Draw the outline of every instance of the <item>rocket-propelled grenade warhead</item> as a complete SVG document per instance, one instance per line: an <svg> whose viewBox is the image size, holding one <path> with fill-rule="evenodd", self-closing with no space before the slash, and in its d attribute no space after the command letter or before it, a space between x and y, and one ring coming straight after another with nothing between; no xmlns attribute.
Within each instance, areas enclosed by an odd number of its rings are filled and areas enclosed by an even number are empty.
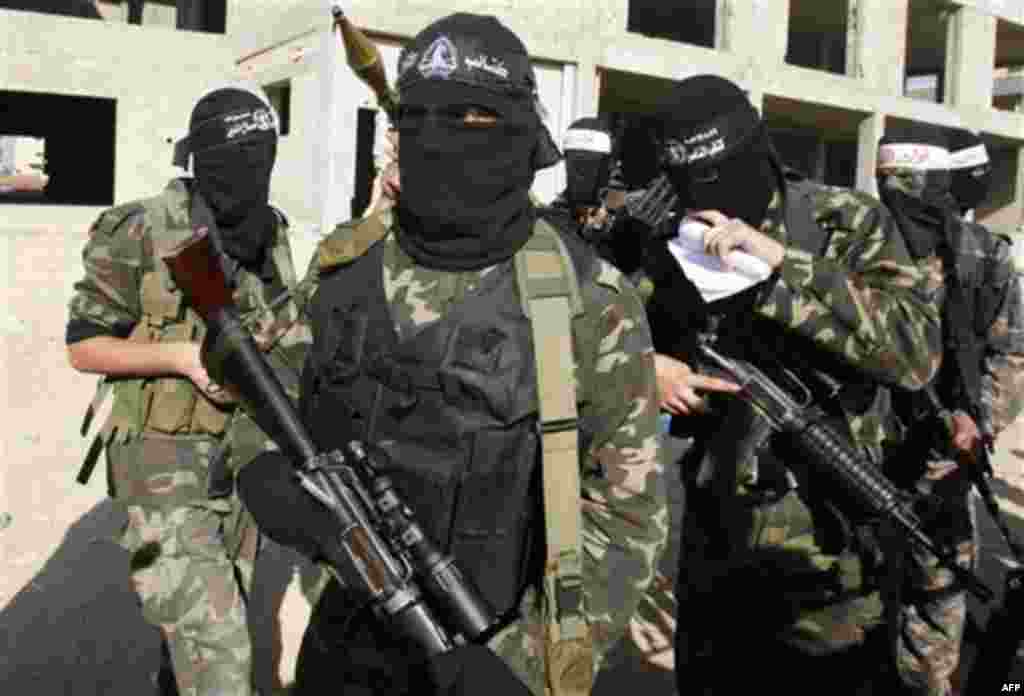
<svg viewBox="0 0 1024 696"><path fill-rule="evenodd" d="M340 29L342 42L346 55L346 62L356 75L369 86L374 93L380 106L391 116L397 105L394 93L389 86L380 50L372 40L349 20L339 5L333 5L331 10L335 25Z"/></svg>

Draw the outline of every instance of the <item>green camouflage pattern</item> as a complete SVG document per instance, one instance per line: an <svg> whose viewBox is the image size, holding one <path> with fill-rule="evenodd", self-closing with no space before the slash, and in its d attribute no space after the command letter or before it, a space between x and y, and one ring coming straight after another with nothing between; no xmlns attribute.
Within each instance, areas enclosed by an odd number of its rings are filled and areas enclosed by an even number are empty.
<svg viewBox="0 0 1024 696"><path fill-rule="evenodd" d="M941 363L942 337L938 295L917 263L912 259L894 219L879 200L859 191L807 183L813 187L811 198L812 214L829 241L822 257L813 258L807 251L787 245L779 280L757 311L805 337L882 384L918 390L933 378ZM880 458L882 444L895 426L890 422L888 393L881 389L874 404L863 413L847 413L847 420L856 440ZM787 237L784 218L778 211L781 201L776 195L761 231L785 244Z"/></svg>
<svg viewBox="0 0 1024 696"><path fill-rule="evenodd" d="M894 221L879 201L856 191L805 183L812 187L810 198L813 216L829 242L820 257L786 244L788 236L779 195L774 198L762 231L787 246L778 279L757 311L802 336L881 383L918 390L932 378L940 365L942 338L938 306L922 272L912 260ZM777 498L757 492L756 446L749 448L750 461L738 461L737 500L724 506L734 545L724 571L757 581L756 600L752 604L771 626L756 627L808 656L836 654L863 643L869 631L883 621L880 597L867 584L859 555L852 549L827 551L821 540L821 526L835 521L814 514L795 488ZM882 388L863 412L843 411L855 443L878 464L882 445L891 428L888 391ZM735 434L754 433L759 419L741 402L733 401L722 428L736 427ZM694 559L709 566L692 573L691 583L713 585L721 569L707 559ZM710 447L730 447L723 437ZM767 436L767 431L751 439L753 444Z"/></svg>
<svg viewBox="0 0 1024 696"><path fill-rule="evenodd" d="M654 577L657 561L669 532L663 473L659 459L658 411L651 339L643 307L629 282L607 262L597 260L593 277L580 280L585 320L574 320L574 373L582 420L600 425L582 460L581 499L583 519L584 589L587 618L594 636L596 665L626 629L644 591ZM367 227L358 220L341 225L322 241L300 290L306 297L314 296L320 272L355 259L374 243L384 243L382 270L386 297L400 337L442 317L448 306L476 287L488 271L448 272L419 267L401 249L390 231L396 223L389 210L376 215L382 225L365 237ZM529 591L522 602L523 619L496 636L490 645L538 696L545 694L544 634L545 624L541 597ZM581 330L583 324L597 327L595 331Z"/></svg>
<svg viewBox="0 0 1024 696"><path fill-rule="evenodd" d="M957 251L959 265L972 258L974 266L987 265L992 269L986 284L999 289L999 311L985 334L985 352L983 360L981 398L982 428L996 437L1015 420L1024 408L1024 273L1014 261L1013 246L1009 239L992 233L980 225L971 224L974 235L961 235L962 248Z"/></svg>
<svg viewBox="0 0 1024 696"><path fill-rule="evenodd" d="M966 591L948 592L957 581L951 570L939 566L936 556L916 548L908 549L904 540L894 535L886 546L887 570L883 592L886 601L890 643L894 656L897 675L909 693L921 696L950 696L954 693L953 677L959 665L967 611ZM961 540L956 546L956 562L964 568L976 567L977 545L975 539ZM950 462L929 462L929 477L937 479L950 474L956 467Z"/></svg>
<svg viewBox="0 0 1024 696"><path fill-rule="evenodd" d="M911 257L893 218L880 202L863 193L837 187L815 186L811 199L814 216L829 242L823 256L814 258L806 251L787 244L779 280L759 311L866 373L880 382L918 390L931 379L938 367L941 329L935 297L929 295L925 280ZM783 217L771 210L762 231L786 245L787 234ZM780 205L777 196L773 207Z"/></svg>
<svg viewBox="0 0 1024 696"><path fill-rule="evenodd" d="M251 694L252 650L246 618L245 598L251 591L254 567L260 543L258 530L235 496L211 501L206 495L206 468L217 443L205 437L144 435L125 443L113 442L107 452L116 499L129 516L120 541L130 553L130 579L146 621L160 629L167 644L179 693L188 696ZM193 499L189 505L179 503L186 495Z"/></svg>
<svg viewBox="0 0 1024 696"><path fill-rule="evenodd" d="M976 224L965 223L966 227L953 254L958 274L970 284L996 291L998 311L981 338L984 342L979 428L996 437L1017 418L1024 403L1024 302L1021 271L1014 266L1011 241ZM952 676L959 663L966 615L966 593L940 594L955 582L951 572L937 566L936 558L916 550L912 562L905 563L905 572L889 574L894 602L891 631L897 671L903 683L915 694L926 696L947 696L952 693ZM922 490L943 490L937 483L955 475L961 475L950 451L933 450L918 486ZM952 269L948 269L939 255L934 254L919 260L919 265L934 293L943 302ZM941 592L918 604L900 600L896 586L905 585L918 592ZM976 543L969 539L958 544L958 561L967 568L976 560ZM895 178L892 183L911 194L906 178ZM966 495L964 489L948 486L944 489L958 491L958 495ZM955 510L965 509L971 502L960 501ZM906 553L901 548L890 553Z"/></svg>
<svg viewBox="0 0 1024 696"><path fill-rule="evenodd" d="M159 628L168 644L181 695L251 694L251 649L244 606L261 537L235 494L211 501L208 491L211 458L225 452L232 471L272 444L241 410L225 409L227 432L218 436L190 433L190 426L173 435L156 432L149 426L156 414L146 415L141 398L147 379L119 379L114 382L114 402L107 427L107 455L110 489L129 519L119 541L131 554L131 580L146 620ZM69 316L109 328L128 325L143 326L147 340L202 340L202 320L182 300L159 256L191 234L188 182L174 179L160 196L104 211L92 227L83 254L85 277L75 284ZM276 301L259 277L241 269L233 296L242 318L274 364L284 364L296 359L294 350L304 344L295 301ZM295 275L284 216L271 251L279 276L286 287L295 286ZM205 398L186 378L160 377L180 394L193 394L192 403ZM166 290L155 301L142 295L143 278L156 277ZM285 382L297 395L297 378ZM177 305L176 316L160 314Z"/></svg>

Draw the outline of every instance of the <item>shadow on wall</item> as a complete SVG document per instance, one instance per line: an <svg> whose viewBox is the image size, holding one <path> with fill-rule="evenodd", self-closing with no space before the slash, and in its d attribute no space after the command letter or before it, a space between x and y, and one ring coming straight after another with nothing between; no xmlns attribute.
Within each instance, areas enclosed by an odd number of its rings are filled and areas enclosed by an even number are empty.
<svg viewBox="0 0 1024 696"><path fill-rule="evenodd" d="M0 680L4 693L40 696L133 696L155 693L155 677L160 661L159 632L143 621L128 579L128 554L113 541L126 519L111 500L104 500L70 527L61 543L37 575L0 612ZM256 568L256 583L250 603L250 627L254 643L254 681L267 695L280 686L278 678L281 643L278 611L295 567L306 567L296 554L268 542Z"/></svg>

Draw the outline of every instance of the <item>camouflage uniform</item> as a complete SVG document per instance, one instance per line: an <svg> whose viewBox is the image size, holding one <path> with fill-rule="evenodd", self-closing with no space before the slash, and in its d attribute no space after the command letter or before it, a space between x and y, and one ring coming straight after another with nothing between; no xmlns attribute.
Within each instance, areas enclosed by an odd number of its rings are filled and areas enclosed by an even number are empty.
<svg viewBox="0 0 1024 696"><path fill-rule="evenodd" d="M642 306L623 276L607 263L595 260L593 277L580 279L584 311L589 317L599 316L597 346L580 345L579 336L574 336L576 388L582 399L580 421L597 423L596 433L582 458L583 564L585 607L594 638L597 664L626 628L643 591L652 578L667 535L667 513L662 471L658 462L657 405L651 341ZM374 243L383 245L383 283L387 303L398 335L403 338L442 318L447 308L475 289L495 267L469 272L445 272L416 265L397 244L393 232L396 222L388 210L377 215L383 224L381 235L367 242L354 237L357 221L343 224L322 241L299 291L305 298L314 296L322 275L359 257ZM490 644L537 696L545 694L544 625L535 591L528 590L521 603L522 618L499 633Z"/></svg>
<svg viewBox="0 0 1024 696"><path fill-rule="evenodd" d="M106 447L109 490L129 516L120 541L131 554L131 580L146 620L161 630L169 648L180 694L251 694L251 649L245 607L260 535L230 488L212 496L210 489L212 460L227 461L228 472L266 446L266 436L243 422L230 403L213 403L185 377L170 377L105 379L99 389L113 388L114 401L109 419L100 435ZM196 313L184 303L159 255L191 235L189 180L173 180L160 195L107 210L93 225L83 254L86 276L76 284L70 307L70 322L86 322L111 335L130 334L130 340L145 342L201 341L206 328ZM285 220L281 215L276 239L269 253L276 277L272 284L242 268L238 272L234 297L242 316L265 347L281 354L289 342L280 337L297 316L296 306L287 302L271 310L272 295L296 284Z"/></svg>
<svg viewBox="0 0 1024 696"><path fill-rule="evenodd" d="M1017 416L1024 405L1024 278L1013 262L1011 241L974 223L965 223L953 256L958 275L969 283L966 288L988 296L997 310L988 327L975 327L983 347L979 430L996 438ZM933 555L914 549L914 562L903 562L902 548L889 552L890 632L897 670L904 684L922 696L946 696L952 692L951 679L959 663L967 608L965 591L949 592L955 581L951 571L939 568ZM960 529L950 541L956 546L958 563L968 568L976 563L977 545L968 492L970 484L951 447L934 445L929 452L926 445L912 447L915 455L925 455L925 472L913 486L922 493L933 494L951 504L946 514L963 518L949 524ZM920 266L941 305L953 277L938 253L920 259ZM944 366L955 369L956 359L951 350L946 356ZM895 465L917 457L894 455ZM909 422L907 437L916 429ZM930 427L925 423L919 423L917 429Z"/></svg>
<svg viewBox="0 0 1024 696"><path fill-rule="evenodd" d="M726 397L717 431L707 439L702 461L718 463L710 487L698 483L690 500L680 571L680 633L677 637L677 655L707 656L703 637L717 636L716 654L753 648L782 660L834 655L836 668L842 668L850 649L864 642L868 629L880 623L882 605L863 575L861 554L847 536L843 544L827 543L814 494L798 495L804 484L788 478L765 481L773 463L798 472L801 464L773 445L766 422L741 401ZM782 215L780 195L774 197L761 231L786 246L777 281L766 290L756 308L757 319L780 325L784 336L795 336L838 364L854 368L847 378L863 375L869 382L919 389L934 375L939 364L941 337L938 309L889 214L879 202L859 192L807 183L803 184L812 217L828 243L819 257L788 242L787 216ZM846 423L855 443L876 463L881 462L881 445L889 431L889 391L880 387L851 402L836 398L831 415ZM749 614L742 638L756 644L736 647L737 634L728 627L716 632L714 617L701 627L700 614L710 603L700 598L712 592L721 597ZM719 519L722 526L717 549L708 532ZM709 681L721 685L723 662ZM683 622L694 624L693 635L687 635ZM797 679L804 673L797 668L786 678Z"/></svg>

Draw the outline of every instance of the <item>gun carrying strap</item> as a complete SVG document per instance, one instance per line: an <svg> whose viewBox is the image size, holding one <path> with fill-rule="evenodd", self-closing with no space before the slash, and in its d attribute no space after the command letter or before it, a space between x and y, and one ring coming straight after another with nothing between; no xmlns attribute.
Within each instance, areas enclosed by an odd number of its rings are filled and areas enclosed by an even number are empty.
<svg viewBox="0 0 1024 696"><path fill-rule="evenodd" d="M587 627L583 605L579 448L577 401L574 379L572 318L582 313L582 302L573 262L557 232L545 222L540 221L533 236L515 256L514 264L524 313L530 319L537 372L542 449L543 495L547 549L544 588L549 610L549 639L554 643L587 637Z"/></svg>

